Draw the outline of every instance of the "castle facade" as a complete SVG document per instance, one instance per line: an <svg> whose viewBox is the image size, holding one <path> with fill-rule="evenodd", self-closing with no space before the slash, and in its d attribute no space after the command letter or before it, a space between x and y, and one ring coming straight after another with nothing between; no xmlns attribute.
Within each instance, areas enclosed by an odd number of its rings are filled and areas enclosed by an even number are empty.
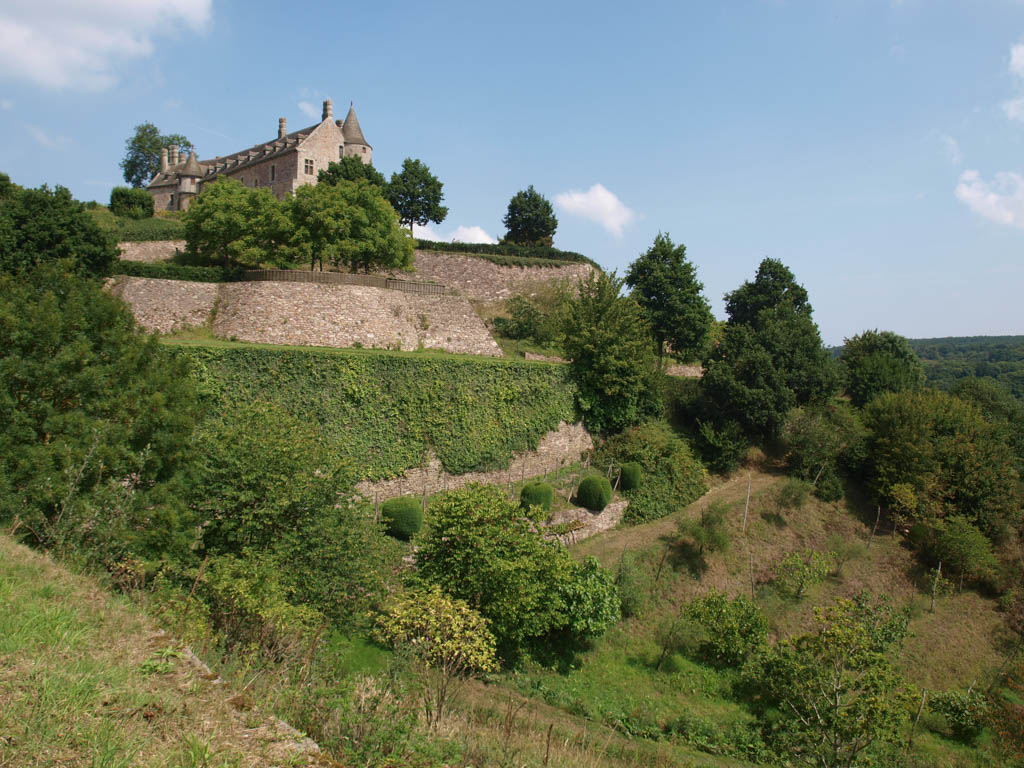
<svg viewBox="0 0 1024 768"><path fill-rule="evenodd" d="M286 118L279 118L277 139L226 156L200 161L194 151L186 156L175 145L162 150L159 171L147 186L158 210L186 210L205 185L218 177L235 178L247 187L268 187L280 200L300 186L316 183L319 171L343 157L354 156L369 164L372 159L372 147L366 142L352 105L344 121L333 119L332 101L324 100L321 123L288 134Z"/></svg>

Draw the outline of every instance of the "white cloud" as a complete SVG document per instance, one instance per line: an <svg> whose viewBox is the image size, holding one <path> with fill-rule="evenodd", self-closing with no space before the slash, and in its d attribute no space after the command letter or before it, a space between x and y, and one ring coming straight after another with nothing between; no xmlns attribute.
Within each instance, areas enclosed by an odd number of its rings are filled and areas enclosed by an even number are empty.
<svg viewBox="0 0 1024 768"><path fill-rule="evenodd" d="M154 49L153 36L173 34L183 25L197 32L205 32L211 21L211 0L52 0L44 3L37 0L5 0L0 11L0 77L25 81L43 87L55 89L73 88L94 91L109 89L118 81L118 66L123 59L143 58L152 54Z"/></svg>
<svg viewBox="0 0 1024 768"><path fill-rule="evenodd" d="M498 241L486 232L482 227L476 225L468 226L460 225L451 233L447 235L442 235L429 226L422 226L413 223L413 233L415 238L439 242L456 242L482 244L493 244Z"/></svg>
<svg viewBox="0 0 1024 768"><path fill-rule="evenodd" d="M1012 120L1020 121L1024 122L1024 98L1015 98L1003 102L1002 107L1006 115Z"/></svg>
<svg viewBox="0 0 1024 768"><path fill-rule="evenodd" d="M971 210L985 218L1006 225L1024 229L1024 177L1014 172L1001 172L996 174L993 183L986 182L976 170L967 170L961 176L955 191L956 197Z"/></svg>
<svg viewBox="0 0 1024 768"><path fill-rule="evenodd" d="M944 134L940 136L945 152L954 166L959 166L962 162L962 153L958 143L953 137L947 134Z"/></svg>
<svg viewBox="0 0 1024 768"><path fill-rule="evenodd" d="M573 190L555 196L555 204L566 213L595 221L616 238L621 238L625 227L635 220L637 214L622 203L615 195L598 182L585 192Z"/></svg>
<svg viewBox="0 0 1024 768"><path fill-rule="evenodd" d="M308 101L300 101L297 105L301 112L311 119L316 120L320 120L322 113L322 109Z"/></svg>
<svg viewBox="0 0 1024 768"><path fill-rule="evenodd" d="M36 142L45 148L50 149L65 149L73 143L70 138L63 136L52 136L43 129L37 126L26 124L25 128Z"/></svg>
<svg viewBox="0 0 1024 768"><path fill-rule="evenodd" d="M1010 72L1018 78L1024 79L1024 43L1019 43L1011 47L1011 52L1009 68Z"/></svg>
<svg viewBox="0 0 1024 768"><path fill-rule="evenodd" d="M1010 59L1008 67L1010 74L1017 79L1019 85L1024 84L1024 43L1019 43L1011 47ZM1002 108L1009 119L1024 122L1024 98L1016 97L1003 102Z"/></svg>

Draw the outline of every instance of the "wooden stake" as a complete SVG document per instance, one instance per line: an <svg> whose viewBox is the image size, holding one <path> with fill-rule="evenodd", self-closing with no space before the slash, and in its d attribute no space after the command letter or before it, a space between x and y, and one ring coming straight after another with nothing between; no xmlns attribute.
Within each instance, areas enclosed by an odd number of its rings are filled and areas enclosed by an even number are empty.
<svg viewBox="0 0 1024 768"><path fill-rule="evenodd" d="M877 509L876 518L872 531L867 544L866 548L870 548L870 545L875 535L880 519L880 515L881 509L879 504Z"/></svg>
<svg viewBox="0 0 1024 768"><path fill-rule="evenodd" d="M549 726L546 743L546 747L545 756L543 763L546 767L549 763L551 747L551 743L553 728L553 721Z"/></svg>
<svg viewBox="0 0 1024 768"><path fill-rule="evenodd" d="M745 532L748 516L749 504L751 488L751 480L749 472L748 475L748 480L746 498L742 528L742 533L746 533Z"/></svg>
<svg viewBox="0 0 1024 768"><path fill-rule="evenodd" d="M937 567L935 579L933 581L933 586L931 592L931 601L930 612L934 613L935 598L938 584L941 574L942 561L940 560Z"/></svg>
<svg viewBox="0 0 1024 768"><path fill-rule="evenodd" d="M918 711L912 727L907 746L907 751L909 751L912 746L913 740L918 723L922 714L927 696L927 691L926 689L922 691L922 696Z"/></svg>
<svg viewBox="0 0 1024 768"><path fill-rule="evenodd" d="M748 552L748 559L749 575L751 591L751 598L754 602L756 598L755 591L755 586L753 568L753 563L752 552Z"/></svg>

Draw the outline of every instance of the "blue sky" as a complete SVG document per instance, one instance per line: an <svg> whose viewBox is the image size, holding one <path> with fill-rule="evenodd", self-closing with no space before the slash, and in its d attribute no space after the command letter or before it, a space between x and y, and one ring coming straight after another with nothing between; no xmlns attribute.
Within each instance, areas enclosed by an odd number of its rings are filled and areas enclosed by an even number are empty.
<svg viewBox="0 0 1024 768"><path fill-rule="evenodd" d="M277 117L287 116L291 129L319 121L321 100L330 96L341 116L353 100L378 169L389 175L407 156L423 159L443 182L450 217L431 229L440 237L504 234L502 219L511 195L531 184L555 203L560 222L555 242L621 272L662 230L686 245L717 316L722 316L722 295L752 276L764 256L781 259L807 288L826 344L876 326L912 337L1024 333L1024 0L722 0L718 2L451 2L273 3L251 0L5 0L0 12L0 168L22 185L64 184L80 199L106 200L119 179L124 141L143 120L190 137L203 159L276 137Z"/></svg>

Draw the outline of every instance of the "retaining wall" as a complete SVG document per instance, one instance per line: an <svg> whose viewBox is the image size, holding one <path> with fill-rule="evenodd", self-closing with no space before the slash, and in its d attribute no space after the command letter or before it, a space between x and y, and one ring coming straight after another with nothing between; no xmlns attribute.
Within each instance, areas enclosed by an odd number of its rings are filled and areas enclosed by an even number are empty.
<svg viewBox="0 0 1024 768"><path fill-rule="evenodd" d="M128 261L153 262L171 259L177 251L185 249L185 240L172 240L170 241L128 242L122 242L118 244L121 254L120 258Z"/></svg>

